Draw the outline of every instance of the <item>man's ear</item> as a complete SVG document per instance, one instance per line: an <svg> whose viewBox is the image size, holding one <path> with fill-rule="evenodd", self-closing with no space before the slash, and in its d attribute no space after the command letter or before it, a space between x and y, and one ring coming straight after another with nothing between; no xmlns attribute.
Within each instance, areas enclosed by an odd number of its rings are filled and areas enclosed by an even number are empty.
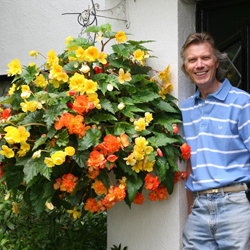
<svg viewBox="0 0 250 250"><path fill-rule="evenodd" d="M216 68L217 70L220 64L220 61L218 60L216 63Z"/></svg>

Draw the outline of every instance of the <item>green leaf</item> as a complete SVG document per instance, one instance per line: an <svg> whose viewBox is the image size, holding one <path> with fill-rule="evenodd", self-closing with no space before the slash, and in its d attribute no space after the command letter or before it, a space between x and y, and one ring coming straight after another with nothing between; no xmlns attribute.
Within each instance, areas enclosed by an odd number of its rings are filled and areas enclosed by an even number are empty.
<svg viewBox="0 0 250 250"><path fill-rule="evenodd" d="M145 74L143 75L132 75L132 81L131 79L130 84L134 84L139 82L146 77L147 77L149 76Z"/></svg>
<svg viewBox="0 0 250 250"><path fill-rule="evenodd" d="M161 99L157 99L159 100L155 100L152 102L153 104L154 105L159 109L166 112L175 113L179 113L179 110L177 110L174 108L168 103Z"/></svg>
<svg viewBox="0 0 250 250"><path fill-rule="evenodd" d="M165 179L162 183L167 189L169 194L171 195L173 191L174 187L174 180L175 172L170 169L169 169L166 174L166 178Z"/></svg>
<svg viewBox="0 0 250 250"><path fill-rule="evenodd" d="M121 135L122 131L123 132L127 134L133 135L137 133L134 128L134 126L128 123L124 122L120 122L118 123L119 122L115 123L114 132L114 134L118 136Z"/></svg>
<svg viewBox="0 0 250 250"><path fill-rule="evenodd" d="M88 32L97 33L101 30L101 27L94 25L91 26L84 31L84 33L90 33Z"/></svg>
<svg viewBox="0 0 250 250"><path fill-rule="evenodd" d="M105 36L105 33L110 32L108 33L112 33L111 25L109 23L105 23L107 24L104 24L100 26L101 31Z"/></svg>
<svg viewBox="0 0 250 250"><path fill-rule="evenodd" d="M86 164L89 157L89 152L87 151L83 151L85 152L81 152L77 153L71 157L77 162L75 163L77 163L79 167L83 168L87 168L87 165Z"/></svg>
<svg viewBox="0 0 250 250"><path fill-rule="evenodd" d="M127 46L125 45L127 44L119 43L121 44L114 45L112 46L114 53L117 53L117 55L125 58L129 58L130 57L130 53L131 51L129 47Z"/></svg>
<svg viewBox="0 0 250 250"><path fill-rule="evenodd" d="M0 104L11 104L13 101L14 95L10 95L12 96L4 96L0 97Z"/></svg>
<svg viewBox="0 0 250 250"><path fill-rule="evenodd" d="M133 178L137 179L137 173L131 169L131 166L126 165L123 161L119 161L117 165L119 166L117 167L120 167L124 172L125 173L129 175L135 177Z"/></svg>
<svg viewBox="0 0 250 250"><path fill-rule="evenodd" d="M63 112L63 107L62 107L59 105L51 105L44 114L43 117L44 118L47 125L48 130L49 130L51 126L55 123L56 120L57 122L57 116L61 116L61 115Z"/></svg>
<svg viewBox="0 0 250 250"><path fill-rule="evenodd" d="M21 124L26 125L26 124L37 123L41 123L42 118L43 114L43 111L39 110L37 110L33 112L27 114L21 122Z"/></svg>
<svg viewBox="0 0 250 250"><path fill-rule="evenodd" d="M91 121L97 123L95 122L108 121L117 121L117 118L114 116L110 114L99 113L95 115L94 114L91 118Z"/></svg>
<svg viewBox="0 0 250 250"><path fill-rule="evenodd" d="M32 187L30 193L30 200L32 205L38 216L41 214L44 209L45 204L46 200L46 198L43 198L43 183L39 183L38 185Z"/></svg>
<svg viewBox="0 0 250 250"><path fill-rule="evenodd" d="M129 200L132 204L133 199L134 201L135 196L138 191L142 186L143 185L143 181L139 178L135 178L132 176L127 176L126 182L126 186Z"/></svg>
<svg viewBox="0 0 250 250"><path fill-rule="evenodd" d="M168 160L168 161L170 165L174 170L175 171L179 171L179 170L175 163L174 158L169 157Z"/></svg>
<svg viewBox="0 0 250 250"><path fill-rule="evenodd" d="M40 145L45 144L46 140L47 142L48 137L47 136L43 136L41 137L35 141L34 147L33 147L32 151L33 151L40 146Z"/></svg>
<svg viewBox="0 0 250 250"><path fill-rule="evenodd" d="M110 101L107 99L100 99L100 102L102 109L106 110L112 113L113 114L115 114L115 112Z"/></svg>
<svg viewBox="0 0 250 250"><path fill-rule="evenodd" d="M14 165L9 165L6 169L5 175L6 177L6 181L8 189L12 189L19 186L23 180L24 175L23 172L23 167Z"/></svg>
<svg viewBox="0 0 250 250"><path fill-rule="evenodd" d="M44 185L44 192L42 198L48 199L46 198L52 197L55 192L53 185L53 183L51 182L46 182Z"/></svg>
<svg viewBox="0 0 250 250"><path fill-rule="evenodd" d="M55 142L56 142L56 143L59 147L66 146L68 145L69 141L69 137L68 130L66 129L62 129L57 133L58 137Z"/></svg>
<svg viewBox="0 0 250 250"><path fill-rule="evenodd" d="M156 161L156 167L157 173L160 177L162 182L163 181L166 179L166 175L168 168L169 170L169 165L165 157L158 157Z"/></svg>
<svg viewBox="0 0 250 250"><path fill-rule="evenodd" d="M81 66L80 62L79 64L78 62L77 67L74 66L76 66L76 62L74 61L72 62L71 62L63 66L63 70L69 73L72 73L79 69Z"/></svg>
<svg viewBox="0 0 250 250"><path fill-rule="evenodd" d="M36 66L35 65L33 66L29 66L24 68L21 74L21 76L25 81L28 84L33 80L37 72Z"/></svg>
<svg viewBox="0 0 250 250"><path fill-rule="evenodd" d="M153 147L157 147L166 146L166 145L178 142L178 140L174 138L170 138L163 134L158 134L157 136L153 136L149 138L148 137L148 141L152 144Z"/></svg>
<svg viewBox="0 0 250 250"><path fill-rule="evenodd" d="M110 186L110 182L108 174L106 171L100 171L100 173L97 178L97 179L102 181L102 182L108 190Z"/></svg>
<svg viewBox="0 0 250 250"><path fill-rule="evenodd" d="M25 179L27 183L27 184L36 176L40 173L43 176L49 180L50 178L51 173L52 169L47 167L47 166L44 162L44 157L41 156L41 157L35 159L31 158L28 160L24 167L23 171L25 175Z"/></svg>
<svg viewBox="0 0 250 250"><path fill-rule="evenodd" d="M92 129L91 129L86 132L86 135L82 138L78 140L79 148L79 150L85 150L91 147L92 146L96 146L99 142L100 137L101 139L102 134L100 130L99 131L97 127Z"/></svg>
<svg viewBox="0 0 250 250"><path fill-rule="evenodd" d="M137 93L133 95L132 96L133 99L141 102L148 102L152 101L157 98L159 98L159 95L158 94L153 92L149 90L144 90L146 91L142 91Z"/></svg>

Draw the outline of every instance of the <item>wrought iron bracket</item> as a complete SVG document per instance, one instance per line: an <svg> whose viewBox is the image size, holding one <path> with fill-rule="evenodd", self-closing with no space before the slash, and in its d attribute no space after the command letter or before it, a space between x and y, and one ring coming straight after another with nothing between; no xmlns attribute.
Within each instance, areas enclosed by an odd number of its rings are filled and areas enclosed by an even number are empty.
<svg viewBox="0 0 250 250"><path fill-rule="evenodd" d="M129 28L130 24L128 9L129 11L128 1L130 0L121 0L120 3L116 4L114 7L107 9L100 9L100 5L98 3L96 4L95 5L96 16L98 17L111 19L125 22L126 28ZM92 15L93 11L88 12Z"/></svg>

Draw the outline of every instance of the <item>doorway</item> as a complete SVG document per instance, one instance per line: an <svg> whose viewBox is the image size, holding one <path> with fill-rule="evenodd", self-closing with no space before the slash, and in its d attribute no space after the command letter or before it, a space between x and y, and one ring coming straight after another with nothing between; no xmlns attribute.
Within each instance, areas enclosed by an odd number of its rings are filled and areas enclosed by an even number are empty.
<svg viewBox="0 0 250 250"><path fill-rule="evenodd" d="M228 56L228 61L226 64L226 71L225 75L230 81L232 85L242 89L250 93L250 0L202 0L197 2L196 9L196 28L197 32L208 31L214 38L218 49L222 52L226 52Z"/></svg>

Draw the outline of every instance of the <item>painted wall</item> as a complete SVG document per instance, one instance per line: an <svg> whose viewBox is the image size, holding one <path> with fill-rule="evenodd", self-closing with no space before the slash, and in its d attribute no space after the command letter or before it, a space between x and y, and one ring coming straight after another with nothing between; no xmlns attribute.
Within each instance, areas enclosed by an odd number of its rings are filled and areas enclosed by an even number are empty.
<svg viewBox="0 0 250 250"><path fill-rule="evenodd" d="M7 64L15 58L19 59L22 65L26 65L33 61L39 65L45 61L40 59L36 61L29 56L29 51L36 50L45 55L52 49L59 53L63 52L65 39L70 35L73 37L77 37L81 31L81 27L77 22L77 15L61 15L64 13L80 13L91 5L91 1L73 0L36 0L30 1L10 0L1 0L0 17L0 70L0 75L6 74ZM105 9L104 0L96 0L95 2L100 4Z"/></svg>
<svg viewBox="0 0 250 250"><path fill-rule="evenodd" d="M179 66L179 55L180 49L187 35L195 30L195 5L185 3L180 0L159 0L155 1L149 0L129 0L129 15L131 24L127 31L123 22L111 22L114 30L122 30L133 35L130 39L147 40L154 40L156 41L146 46L153 50L152 54L159 58L153 58L149 63L154 69L163 70L169 65L171 70L171 77L174 88L172 94L178 98L180 103L194 92L194 86L190 84L188 79L182 73ZM177 185L173 193L167 201L157 202L153 202L147 201L141 206L133 204L131 210L123 203L118 204L108 212L108 250L112 246L122 244L122 247L128 246L128 250L174 250L181 249L182 241L182 229L187 217L187 211L186 194L184 186L184 182ZM106 8L115 6L117 0L106 0ZM178 164L180 170L185 170L185 164Z"/></svg>

